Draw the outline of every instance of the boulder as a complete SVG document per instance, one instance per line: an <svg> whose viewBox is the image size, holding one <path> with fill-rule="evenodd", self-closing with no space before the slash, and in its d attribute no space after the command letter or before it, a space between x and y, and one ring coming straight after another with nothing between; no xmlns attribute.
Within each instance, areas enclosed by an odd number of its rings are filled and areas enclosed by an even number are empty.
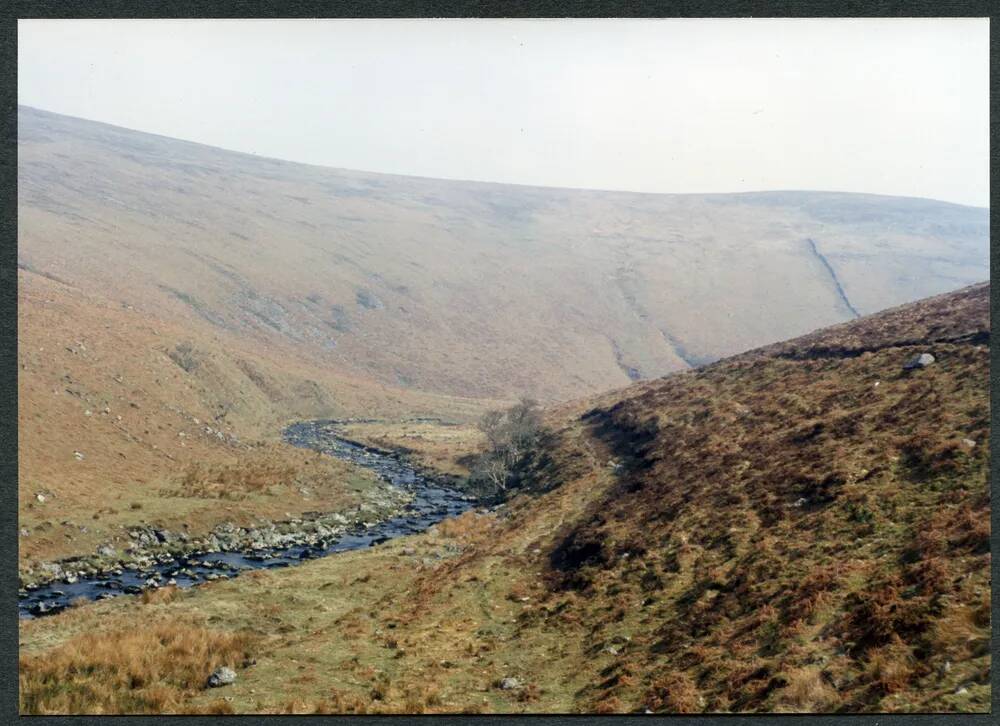
<svg viewBox="0 0 1000 726"><path fill-rule="evenodd" d="M30 608L30 612L35 615L43 615L58 612L66 606L55 603L48 603L42 602L34 605Z"/></svg>
<svg viewBox="0 0 1000 726"><path fill-rule="evenodd" d="M931 353L922 353L910 359L904 366L904 370L912 370L926 367L934 363L936 359Z"/></svg>
<svg viewBox="0 0 1000 726"><path fill-rule="evenodd" d="M511 677L506 677L501 680L499 685L500 689L505 690L512 690L517 689L521 687L521 683L517 678Z"/></svg>
<svg viewBox="0 0 1000 726"><path fill-rule="evenodd" d="M227 667L220 667L213 672L209 677L207 683L208 687L220 687L234 683L237 677L235 672L231 669Z"/></svg>

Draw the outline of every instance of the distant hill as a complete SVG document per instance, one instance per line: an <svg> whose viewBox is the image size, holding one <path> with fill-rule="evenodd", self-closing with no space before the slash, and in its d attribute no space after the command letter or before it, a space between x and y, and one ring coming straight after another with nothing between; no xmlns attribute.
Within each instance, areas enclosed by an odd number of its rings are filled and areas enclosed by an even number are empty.
<svg viewBox="0 0 1000 726"><path fill-rule="evenodd" d="M526 393L551 401L583 395L678 370L911 300L960 287L988 277L988 211L928 200L819 192L671 195L556 189L415 178L339 170L273 160L19 107L19 259L24 270L52 277L148 316L170 320L205 335L232 334L262 349L292 349L318 369L336 368L396 386L461 396L507 398Z"/></svg>

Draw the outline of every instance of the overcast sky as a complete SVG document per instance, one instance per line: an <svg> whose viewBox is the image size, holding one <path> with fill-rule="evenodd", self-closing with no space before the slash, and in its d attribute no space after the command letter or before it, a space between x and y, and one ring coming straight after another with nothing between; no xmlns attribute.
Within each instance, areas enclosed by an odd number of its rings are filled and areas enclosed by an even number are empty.
<svg viewBox="0 0 1000 726"><path fill-rule="evenodd" d="M925 197L988 206L988 21L984 19L670 20L386 20L382 21L268 20L32 20L19 22L19 102L31 106L266 156L358 170L542 185L659 192L721 192L780 189L839 190Z"/></svg>

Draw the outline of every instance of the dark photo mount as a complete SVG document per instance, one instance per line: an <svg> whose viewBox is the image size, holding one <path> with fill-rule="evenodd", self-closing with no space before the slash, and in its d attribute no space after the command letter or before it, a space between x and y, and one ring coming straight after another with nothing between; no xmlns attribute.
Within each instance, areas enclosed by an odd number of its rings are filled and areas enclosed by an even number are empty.
<svg viewBox="0 0 1000 726"><path fill-rule="evenodd" d="M786 191L686 201L610 192L614 223L587 211L587 191L346 172L332 164L287 162L18 106L17 19L328 18L987 17L988 2L744 2L618 3L44 2L13 2L2 15L5 201L0 276L4 304L2 452L8 502L0 530L11 615L3 624L3 707L10 719L57 720L91 685L65 676L92 670L124 714L148 713L159 697L166 713L214 723L216 713L377 721L381 713L460 721L522 717L553 723L648 718L685 722L991 723L998 702L990 663L993 643L992 380L990 210L931 201ZM697 309L693 272L665 255L673 231L700 214L727 239L744 232L748 246L705 253L707 264L756 274L755 302L741 304L730 282ZM899 274L870 278L861 254L904 238L918 247L948 240L927 264L872 257ZM555 245L539 235L563 212L579 226ZM797 227L775 257L753 253L749 241L783 239L782 225ZM545 292L519 306L508 291L518 284ZM682 288L701 327L675 315ZM793 274L773 274L759 261L786 256ZM159 647L181 652L171 670L153 655ZM117 656L128 653L139 665L115 672ZM271 254L276 248L301 257L296 267ZM73 635L38 636L61 621ZM482 254L496 267L475 269Z"/></svg>

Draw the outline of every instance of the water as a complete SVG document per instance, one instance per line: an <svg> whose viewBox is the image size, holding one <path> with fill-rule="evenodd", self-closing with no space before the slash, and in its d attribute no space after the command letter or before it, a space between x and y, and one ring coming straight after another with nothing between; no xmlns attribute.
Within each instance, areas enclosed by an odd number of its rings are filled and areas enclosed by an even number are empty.
<svg viewBox="0 0 1000 726"><path fill-rule="evenodd" d="M252 551L203 553L197 552L179 557L162 555L154 566L146 569L122 568L112 573L80 579L75 582L56 581L20 594L19 617L28 618L60 612L76 599L99 600L126 594L136 594L152 587L170 584L185 588L207 581L233 577L246 570L281 568L340 552L373 546L397 537L421 532L443 519L458 515L474 506L472 498L420 474L404 460L368 449L338 436L338 423L334 421L312 421L293 424L284 431L285 440L295 446L316 450L372 470L383 480L394 486L413 493L414 497L401 515L368 528L357 527L336 538L316 544Z"/></svg>

